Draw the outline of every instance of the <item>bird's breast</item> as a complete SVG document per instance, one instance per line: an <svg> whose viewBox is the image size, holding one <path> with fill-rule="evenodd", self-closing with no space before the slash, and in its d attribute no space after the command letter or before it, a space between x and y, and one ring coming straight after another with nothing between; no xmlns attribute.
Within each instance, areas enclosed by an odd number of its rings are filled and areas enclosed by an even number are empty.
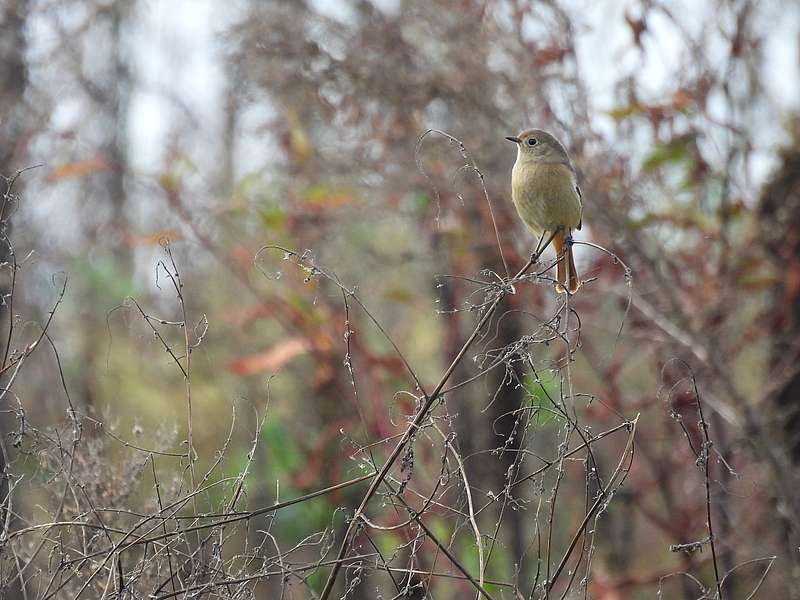
<svg viewBox="0 0 800 600"><path fill-rule="evenodd" d="M581 201L576 189L575 175L568 166L561 164L548 164L516 161L512 173L512 199L522 220L537 234L543 231L552 231L559 228L572 229L577 227L581 219Z"/></svg>

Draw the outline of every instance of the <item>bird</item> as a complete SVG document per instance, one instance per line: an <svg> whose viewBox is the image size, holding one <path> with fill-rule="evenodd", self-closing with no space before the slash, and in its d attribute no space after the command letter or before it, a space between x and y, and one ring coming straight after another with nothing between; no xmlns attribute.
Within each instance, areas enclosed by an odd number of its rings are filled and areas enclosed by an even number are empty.
<svg viewBox="0 0 800 600"><path fill-rule="evenodd" d="M557 262L556 292L574 294L581 285L574 263L571 232L582 229L582 195L577 183L576 172L564 147L552 134L540 129L527 129L516 135L504 138L517 145L517 158L512 170L511 185L513 202L520 218L531 232L540 238L540 245L546 234L552 236Z"/></svg>

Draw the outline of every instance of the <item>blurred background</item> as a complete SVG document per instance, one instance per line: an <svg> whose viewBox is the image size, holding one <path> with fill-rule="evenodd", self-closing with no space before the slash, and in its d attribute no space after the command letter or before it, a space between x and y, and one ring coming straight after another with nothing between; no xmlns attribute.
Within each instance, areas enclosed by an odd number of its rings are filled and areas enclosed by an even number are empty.
<svg viewBox="0 0 800 600"><path fill-rule="evenodd" d="M567 567L553 593L571 599L800 597L800 4L775 0L290 0L4 0L0 6L0 174L7 177L4 196L3 343L3 536L0 575L8 598L199 595L230 598L318 598L346 524L367 489L363 482L242 521L207 538L180 535L111 554L108 549L148 513L165 535L210 514L255 510L364 475L383 462L418 404L418 383L429 392L466 341L497 284L524 265L535 245L509 202L515 148L503 138L535 125L562 139L576 165L584 199L583 227L575 253L585 285L567 306L541 278L519 283L456 368L431 425L414 441L366 512L380 528L362 527L332 597L456 599L477 594L463 573L483 570L492 598L547 598L547 579L565 554ZM590 507L620 461L630 459L627 423L637 417L634 452L623 481L594 512ZM588 451L564 456L584 439L612 429ZM398 498L426 513L424 530Z"/></svg>

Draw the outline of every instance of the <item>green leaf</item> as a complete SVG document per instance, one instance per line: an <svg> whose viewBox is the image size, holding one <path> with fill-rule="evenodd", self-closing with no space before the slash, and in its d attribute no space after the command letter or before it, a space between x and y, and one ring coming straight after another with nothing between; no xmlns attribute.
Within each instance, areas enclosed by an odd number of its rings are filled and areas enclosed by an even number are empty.
<svg viewBox="0 0 800 600"><path fill-rule="evenodd" d="M642 166L645 171L651 171L667 164L676 164L689 161L691 157L690 149L693 142L693 136L682 136L673 140L665 144L659 145L650 153L644 161Z"/></svg>
<svg viewBox="0 0 800 600"><path fill-rule="evenodd" d="M418 191L410 194L409 199L411 205L414 209L419 210L423 210L427 208L432 202L432 198L429 193Z"/></svg>
<svg viewBox="0 0 800 600"><path fill-rule="evenodd" d="M533 374L527 374L523 380L523 386L529 397L530 406L533 412L532 421L541 426L546 425L555 419L562 419L557 413L553 401L560 396L559 388L559 381L555 373L548 377L544 377L540 376L538 380Z"/></svg>
<svg viewBox="0 0 800 600"><path fill-rule="evenodd" d="M104 303L118 303L125 298L138 295L139 291L134 284L133 279L119 268L111 257L105 257L90 261L83 257L75 257L73 272L83 279L91 294Z"/></svg>
<svg viewBox="0 0 800 600"><path fill-rule="evenodd" d="M279 421L275 420L270 420L265 426L262 434L264 439L272 469L278 475L286 474L290 473L299 468L303 463L303 457L293 438L289 433L285 425Z"/></svg>
<svg viewBox="0 0 800 600"><path fill-rule="evenodd" d="M617 107L607 112L614 120L619 121L626 119L643 112L641 104L633 103L627 106Z"/></svg>
<svg viewBox="0 0 800 600"><path fill-rule="evenodd" d="M355 199L352 191L343 187L318 184L308 186L302 193L303 200L311 204L326 207L333 208L352 203Z"/></svg>
<svg viewBox="0 0 800 600"><path fill-rule="evenodd" d="M285 229L287 218L285 210L281 207L276 205L271 205L259 209L259 215L264 228L270 230L281 230Z"/></svg>
<svg viewBox="0 0 800 600"><path fill-rule="evenodd" d="M414 296L408 289L400 287L393 287L384 291L384 297L388 300L403 304L410 304L414 300Z"/></svg>

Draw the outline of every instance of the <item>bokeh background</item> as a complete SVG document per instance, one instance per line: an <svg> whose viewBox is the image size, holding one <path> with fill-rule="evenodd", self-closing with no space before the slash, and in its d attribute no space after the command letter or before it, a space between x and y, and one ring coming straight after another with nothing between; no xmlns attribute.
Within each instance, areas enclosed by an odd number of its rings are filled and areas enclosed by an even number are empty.
<svg viewBox="0 0 800 600"><path fill-rule="evenodd" d="M497 598L545 598L542 573L558 563L598 490L626 450L626 428L567 460L562 455L580 440L639 417L628 476L584 533L557 597L668 598L800 598L800 73L800 4L775 0L430 0L4 0L0 6L0 172L14 182L4 201L3 330L11 330L3 364L3 586L8 598L147 597L191 588L209 597L318 598L330 565L312 566L338 549L345 522L366 491L363 483L250 519L209 541L190 536L172 548L156 543L117 553L120 562L89 558L146 515L182 498L180 516L254 510L351 479L382 463L415 407L418 390L403 361L430 390L467 339L493 286L525 264L535 243L513 214L509 184L515 149L503 138L535 125L557 134L574 158L584 196L584 222L575 251L585 285L566 307L545 281L519 283L451 377L454 388L392 475L410 504L434 493L425 531L412 521L395 530L364 529L353 552L368 556L341 576L335 598L464 598L476 591L431 539L432 532L475 577L480 567L464 489L485 509L477 520L487 554L487 589ZM384 525L403 525L409 514L385 488L367 512ZM531 474L538 460L558 464L511 491L510 483ZM72 526L19 531L57 521L93 523L95 530ZM708 542L711 509L716 560ZM247 581L211 586L235 575Z"/></svg>

